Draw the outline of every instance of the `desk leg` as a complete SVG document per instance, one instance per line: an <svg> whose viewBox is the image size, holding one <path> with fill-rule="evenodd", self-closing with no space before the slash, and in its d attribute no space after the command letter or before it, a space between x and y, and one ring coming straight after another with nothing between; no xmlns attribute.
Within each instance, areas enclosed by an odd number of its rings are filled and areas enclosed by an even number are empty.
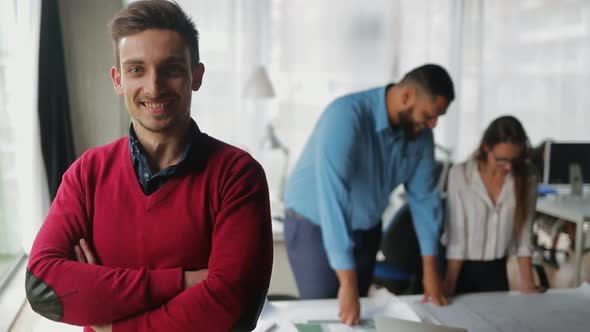
<svg viewBox="0 0 590 332"><path fill-rule="evenodd" d="M583 256L583 251L585 243L585 237L588 226L588 220L582 220L582 222L576 225L575 261L575 280L574 278L575 285L573 286L578 287L581 283L581 272Z"/></svg>

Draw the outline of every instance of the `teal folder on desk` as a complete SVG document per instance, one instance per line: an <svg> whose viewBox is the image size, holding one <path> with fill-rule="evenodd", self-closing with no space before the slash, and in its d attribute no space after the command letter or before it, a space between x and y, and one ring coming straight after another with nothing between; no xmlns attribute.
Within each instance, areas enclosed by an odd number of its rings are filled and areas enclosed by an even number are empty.
<svg viewBox="0 0 590 332"><path fill-rule="evenodd" d="M391 317L382 316L375 318L376 332L402 331L405 332L467 332L466 329L450 327L423 322L417 322L393 318Z"/></svg>

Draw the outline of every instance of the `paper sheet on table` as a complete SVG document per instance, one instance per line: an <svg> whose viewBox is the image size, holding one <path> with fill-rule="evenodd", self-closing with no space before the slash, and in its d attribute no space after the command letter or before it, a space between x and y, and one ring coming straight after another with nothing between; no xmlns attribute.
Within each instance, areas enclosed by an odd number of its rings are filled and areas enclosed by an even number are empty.
<svg viewBox="0 0 590 332"><path fill-rule="evenodd" d="M437 307L431 304L411 303L412 308L428 320L437 323L465 328L470 331L486 332L507 331L525 331L548 332L558 331L579 332L590 332L590 285L585 284L576 289L564 290L551 290L544 294L524 295L513 293L508 294L504 293L469 294L456 297L448 307Z"/></svg>
<svg viewBox="0 0 590 332"><path fill-rule="evenodd" d="M283 308L279 305L273 305L273 303L267 302L264 307L260 317L259 324L255 330L257 332L268 332L262 328L270 325L273 332L300 332L303 327L305 331L338 332L374 332L373 316L386 316L415 321L421 320L408 304L399 300L385 289L382 289L375 292L370 298L362 299L361 306L361 320L370 321L370 326L350 327L344 324L338 322L338 313L339 309L336 301L320 301L312 303L305 301L301 303L296 302L291 302L287 308Z"/></svg>

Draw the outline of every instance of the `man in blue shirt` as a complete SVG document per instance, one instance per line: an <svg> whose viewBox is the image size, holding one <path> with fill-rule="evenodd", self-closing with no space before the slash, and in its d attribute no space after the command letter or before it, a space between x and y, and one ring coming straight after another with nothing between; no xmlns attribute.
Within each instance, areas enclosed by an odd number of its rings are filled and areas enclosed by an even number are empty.
<svg viewBox="0 0 590 332"><path fill-rule="evenodd" d="M431 299L436 305L445 305L436 264L439 233L443 218L441 202L437 191L434 170L434 147L432 129L454 98L453 83L446 70L437 65L428 64L411 70L399 83L347 95L336 99L323 112L286 185L285 194L286 207L285 234L288 257L293 270L301 299L338 297L340 309L339 319L351 326L359 322L359 297L367 295L381 237L381 216L388 203L389 195L397 185L404 184L423 258L425 300Z"/></svg>

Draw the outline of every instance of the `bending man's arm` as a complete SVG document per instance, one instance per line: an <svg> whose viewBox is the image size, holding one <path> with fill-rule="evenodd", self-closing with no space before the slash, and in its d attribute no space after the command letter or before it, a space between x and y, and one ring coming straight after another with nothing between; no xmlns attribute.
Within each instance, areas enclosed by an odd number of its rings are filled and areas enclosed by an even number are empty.
<svg viewBox="0 0 590 332"><path fill-rule="evenodd" d="M425 299L432 298L433 302L438 305L445 305L447 302L442 293L442 287L436 263L437 259L440 231L443 219L441 201L436 187L437 179L435 175L434 152L434 146L432 132L428 130L427 137L422 139L422 156L409 180L405 183L405 187L412 216L413 223L415 228L423 258L423 280L425 291Z"/></svg>
<svg viewBox="0 0 590 332"><path fill-rule="evenodd" d="M339 283L338 297L340 310L339 319L346 324L353 325L358 323L360 314L360 305L356 271L353 251L354 243L350 235L350 179L355 163L355 152L359 126L359 121L354 113L340 110L351 106L339 99L329 105L322 115L315 130L317 136L315 161L317 171L315 175L317 181L319 216L323 243L331 268L335 270Z"/></svg>
<svg viewBox="0 0 590 332"><path fill-rule="evenodd" d="M354 243L351 237L350 222L351 207L350 196L350 180L356 160L355 152L359 128L359 121L354 113L340 109L352 107L341 99L336 99L326 110L322 115L315 129L316 140L315 153L317 191L319 216L323 243L330 266L335 270L355 270L354 251Z"/></svg>
<svg viewBox="0 0 590 332"><path fill-rule="evenodd" d="M64 175L61 185L50 209L49 213L36 238L32 248L27 270L26 285L27 297L34 311L50 319L76 325L100 325L154 308L172 298L183 290L183 272L180 268L160 270L111 268L77 262L74 248L82 238L92 241L92 227L91 222L94 208L88 194L81 170L84 169L83 159L78 159Z"/></svg>

